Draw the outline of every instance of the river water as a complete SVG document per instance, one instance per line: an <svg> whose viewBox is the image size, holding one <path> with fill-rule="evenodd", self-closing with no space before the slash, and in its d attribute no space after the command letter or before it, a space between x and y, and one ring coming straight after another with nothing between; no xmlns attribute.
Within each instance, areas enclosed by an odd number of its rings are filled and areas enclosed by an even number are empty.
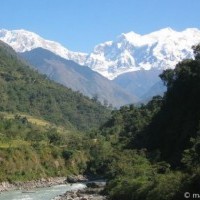
<svg viewBox="0 0 200 200"><path fill-rule="evenodd" d="M71 184L65 184L53 186L45 188L40 188L34 189L34 192L32 193L23 193L23 192L19 190L6 192L2 192L0 195L0 200L50 200L57 196L66 192L66 191L70 191L78 189L82 189L86 187L86 185L78 183L76 184L69 185Z"/></svg>

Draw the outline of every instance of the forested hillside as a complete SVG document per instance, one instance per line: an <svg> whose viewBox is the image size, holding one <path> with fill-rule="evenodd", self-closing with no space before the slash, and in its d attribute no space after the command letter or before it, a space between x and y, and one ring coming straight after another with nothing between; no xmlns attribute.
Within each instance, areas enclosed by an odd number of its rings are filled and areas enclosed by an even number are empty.
<svg viewBox="0 0 200 200"><path fill-rule="evenodd" d="M41 178L52 176L64 176L71 173L76 174L83 173L86 168L86 163L89 157L87 152L85 151L86 147L83 147L84 135L74 131L68 130L53 126L42 120L30 118L30 116L10 115L6 113L1 113L0 118L0 182L4 181L8 181L12 182L22 180L20 181L35 180Z"/></svg>
<svg viewBox="0 0 200 200"><path fill-rule="evenodd" d="M165 70L160 76L164 83L167 87L167 91L163 97L154 97L148 104L137 107L133 105L123 107L119 110L113 111L111 119L101 127L100 133L110 142L112 153L108 153L103 166L104 171L109 178L107 188L107 192L112 200L179 200L184 199L185 191L191 195L199 193L200 173L200 153L199 149L200 145L200 87L200 45L194 48L195 60L185 60L179 63L174 70Z"/></svg>
<svg viewBox="0 0 200 200"><path fill-rule="evenodd" d="M103 122L105 121L109 114L109 111L98 102L90 99L77 92L73 92L72 90L48 80L45 76L39 74L28 66L27 64L17 57L16 53L7 45L2 42L0 44L0 93L1 97L0 102L0 111L13 112L22 112L37 116L54 123L65 126L72 126L80 130L84 130L97 127Z"/></svg>
<svg viewBox="0 0 200 200"><path fill-rule="evenodd" d="M91 141L87 136L86 131L94 128L98 128L108 118L110 111L94 99L90 99L61 85L54 83L38 73L30 67L22 60L18 56L10 47L2 42L0 42L0 134L0 181L31 180L51 176L65 176L70 173L77 174L84 173L87 168L87 162L90 157L88 146L92 145Z"/></svg>

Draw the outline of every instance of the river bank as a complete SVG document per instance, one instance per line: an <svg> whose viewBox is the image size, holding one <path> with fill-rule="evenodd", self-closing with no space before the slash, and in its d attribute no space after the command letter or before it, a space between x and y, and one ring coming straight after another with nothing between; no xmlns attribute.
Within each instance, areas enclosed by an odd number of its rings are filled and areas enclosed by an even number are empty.
<svg viewBox="0 0 200 200"><path fill-rule="evenodd" d="M63 194L67 191L72 191L84 188L87 186L83 183L75 183L73 184L61 184L48 187L36 188L33 189L29 191L25 192L22 190L16 190L1 192L0 195L0 200L51 200L57 196L61 194Z"/></svg>
<svg viewBox="0 0 200 200"><path fill-rule="evenodd" d="M66 177L51 177L47 178L43 178L39 180L28 181L26 182L16 181L11 183L7 182L1 182L0 185L0 192L6 191L19 190L30 190L36 188L49 187L55 185L64 184L66 180Z"/></svg>
<svg viewBox="0 0 200 200"><path fill-rule="evenodd" d="M30 194L30 199L34 199L36 194L37 195L41 196L41 194L38 194L38 189L36 188L46 188L50 192L54 190L55 192L55 188L51 190L52 186L57 187L56 185L60 185L64 184L62 189L62 193L57 193L57 196L52 200L105 200L107 199L103 192L106 183L105 180L96 180L91 178L91 180L81 175L77 175L79 176L57 177L43 178L39 180L36 180L24 182L17 181L12 183L6 182L4 182L0 183L0 192L10 191L14 191L18 192L23 191L36 191L36 193L34 194ZM17 194L19 197L20 199L20 194ZM66 190L63 189L66 187Z"/></svg>

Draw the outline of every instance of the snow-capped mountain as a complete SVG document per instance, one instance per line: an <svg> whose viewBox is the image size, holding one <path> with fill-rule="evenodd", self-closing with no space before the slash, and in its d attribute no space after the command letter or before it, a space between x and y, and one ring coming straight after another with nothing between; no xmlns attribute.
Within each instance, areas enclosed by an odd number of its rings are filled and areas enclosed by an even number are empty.
<svg viewBox="0 0 200 200"><path fill-rule="evenodd" d="M124 33L117 37L114 41L110 41L97 45L94 49L94 51L89 54L77 52L73 52L67 49L60 44L52 41L46 40L34 33L23 30L15 30L11 31L5 30L0 30L0 40L4 41L14 48L18 52L23 52L32 50L32 49L40 47L48 50L62 57L76 62L82 65L88 66L93 70L98 72L109 79L113 79L122 74L128 72L137 71L143 69L147 70L154 69L159 69L174 68L176 64L183 59L193 57L191 46L192 46L200 42L200 30L195 28L189 28L181 32L174 31L170 28L166 28L144 35L137 34L133 32Z"/></svg>
<svg viewBox="0 0 200 200"><path fill-rule="evenodd" d="M128 72L135 71L143 69L147 70L154 69L159 69L174 68L177 63L183 59L193 57L193 52L191 46L196 44L200 42L200 30L193 28L187 29L181 32L174 31L170 28L166 28L146 35L141 35L131 32L118 36L116 40L107 42L100 44L95 47L93 52L87 57L85 64L94 70L109 78L109 79L113 79L122 74Z"/></svg>
<svg viewBox="0 0 200 200"><path fill-rule="evenodd" d="M40 47L44 49L46 49L66 59L75 61L76 62L83 65L87 54L78 52L73 52L64 47L60 44L56 42L48 40L47 40L32 32L26 30L20 29L22 30L13 30L9 31L9 30L2 29L1 31L0 29L0 40L1 40L9 45L16 51L21 53L24 52L32 50Z"/></svg>

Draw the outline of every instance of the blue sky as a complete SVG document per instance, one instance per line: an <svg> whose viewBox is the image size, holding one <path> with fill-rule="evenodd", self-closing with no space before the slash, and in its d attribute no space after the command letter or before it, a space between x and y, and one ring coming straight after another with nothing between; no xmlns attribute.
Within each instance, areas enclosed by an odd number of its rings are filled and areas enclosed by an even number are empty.
<svg viewBox="0 0 200 200"><path fill-rule="evenodd" d="M114 39L123 32L125 33L131 31L141 34L145 34L166 27L170 27L178 31L184 30L186 28L193 27L200 28L200 0L0 0L0 29L4 28L9 30L14 29L26 29L37 33L47 39L54 40L59 42L69 49L75 51L90 52L96 44Z"/></svg>

